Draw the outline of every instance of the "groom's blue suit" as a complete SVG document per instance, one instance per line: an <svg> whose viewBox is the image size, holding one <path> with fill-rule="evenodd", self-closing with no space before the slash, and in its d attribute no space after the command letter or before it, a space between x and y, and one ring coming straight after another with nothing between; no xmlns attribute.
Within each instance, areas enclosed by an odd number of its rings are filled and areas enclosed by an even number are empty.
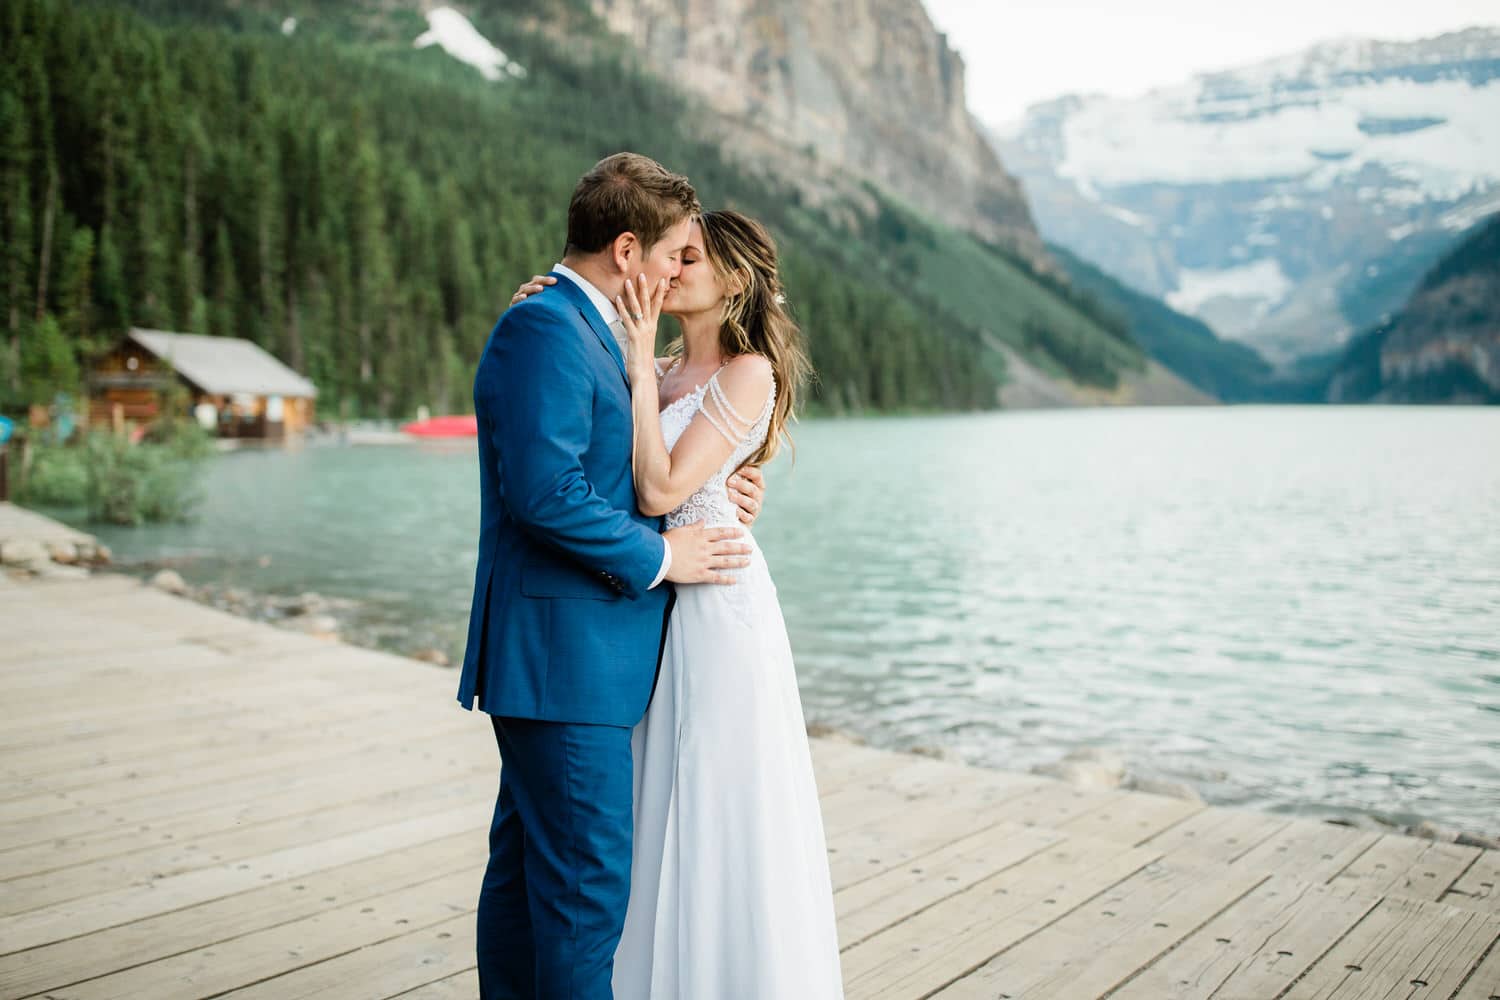
<svg viewBox="0 0 1500 1000"><path fill-rule="evenodd" d="M629 891L632 806L631 728L643 715L654 686L671 587L651 587L666 554L658 520L638 513L631 474L632 425L629 388L618 344L583 290L562 274L556 285L506 310L488 338L473 387L479 434L481 517L477 574L458 700L490 714L502 758L501 784L490 834L490 857L478 908L478 962L482 997L606 998Z"/></svg>

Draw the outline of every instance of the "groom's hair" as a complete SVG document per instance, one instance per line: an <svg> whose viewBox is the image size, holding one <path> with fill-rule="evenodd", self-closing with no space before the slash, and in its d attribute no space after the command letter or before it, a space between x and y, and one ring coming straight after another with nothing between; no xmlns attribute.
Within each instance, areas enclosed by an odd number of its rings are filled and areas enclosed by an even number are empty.
<svg viewBox="0 0 1500 1000"><path fill-rule="evenodd" d="M633 232L647 251L674 226L686 218L702 212L696 194L686 177L671 172L651 158L635 153L621 152L602 159L579 180L569 204L566 253L596 253L606 248L622 233Z"/></svg>

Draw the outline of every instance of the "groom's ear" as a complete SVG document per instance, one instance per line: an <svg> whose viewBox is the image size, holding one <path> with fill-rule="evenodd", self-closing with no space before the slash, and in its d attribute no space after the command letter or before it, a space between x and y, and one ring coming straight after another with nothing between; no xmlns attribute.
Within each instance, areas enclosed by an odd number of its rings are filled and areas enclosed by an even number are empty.
<svg viewBox="0 0 1500 1000"><path fill-rule="evenodd" d="M618 235L611 243L610 248L612 260L617 270L622 273L627 273L640 265L643 254L640 242L634 233L628 231Z"/></svg>

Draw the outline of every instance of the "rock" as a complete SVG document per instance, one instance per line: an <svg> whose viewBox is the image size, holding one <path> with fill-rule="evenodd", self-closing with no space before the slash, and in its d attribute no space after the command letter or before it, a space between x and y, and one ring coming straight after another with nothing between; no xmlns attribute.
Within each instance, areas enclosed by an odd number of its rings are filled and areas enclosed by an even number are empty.
<svg viewBox="0 0 1500 1000"><path fill-rule="evenodd" d="M79 550L75 544L68 542L54 542L46 543L46 548L51 559L55 563L66 565L73 565L79 561Z"/></svg>
<svg viewBox="0 0 1500 1000"><path fill-rule="evenodd" d="M948 748L923 745L908 747L906 752L942 761L962 763L962 758L954 751Z"/></svg>
<svg viewBox="0 0 1500 1000"><path fill-rule="evenodd" d="M806 729L807 737L863 746L867 742L859 736L824 723L808 723Z"/></svg>
<svg viewBox="0 0 1500 1000"><path fill-rule="evenodd" d="M1131 776L1123 785L1128 789L1148 794L1180 799L1202 805L1204 801L1196 789L1185 783L1165 780Z"/></svg>
<svg viewBox="0 0 1500 1000"><path fill-rule="evenodd" d="M108 546L100 544L96 546L95 557L95 563L106 565L112 563L112 552Z"/></svg>
<svg viewBox="0 0 1500 1000"><path fill-rule="evenodd" d="M831 205L867 200L861 182L873 182L935 218L1016 251L1043 268L1052 270L1021 185L1006 171L967 105L964 62L918 0L874 0L853 4L765 2L758 0L592 0L590 6L608 28L630 41L655 65L672 67L671 84L695 94L719 114L704 123L734 158L773 166L810 201Z"/></svg>
<svg viewBox="0 0 1500 1000"><path fill-rule="evenodd" d="M1459 835L1457 831L1450 830L1430 821L1422 821L1409 830L1410 835L1445 843L1455 843Z"/></svg>
<svg viewBox="0 0 1500 1000"><path fill-rule="evenodd" d="M1064 781L1082 789L1111 789L1119 787L1120 775L1106 766L1091 762L1063 761L1050 764L1039 765L1032 769L1034 773Z"/></svg>
<svg viewBox="0 0 1500 1000"><path fill-rule="evenodd" d="M48 551L42 544L34 540L21 538L7 540L0 544L0 564L32 568L51 561Z"/></svg>
<svg viewBox="0 0 1500 1000"><path fill-rule="evenodd" d="M1104 748L1086 747L1072 751L1060 761L1033 767L1032 773L1055 778L1085 789L1110 789L1119 787L1125 778L1125 768L1123 758L1116 752Z"/></svg>
<svg viewBox="0 0 1500 1000"><path fill-rule="evenodd" d="M188 588L184 580L176 571L164 569L157 572L150 580L151 585L168 593L182 596L187 594Z"/></svg>
<svg viewBox="0 0 1500 1000"><path fill-rule="evenodd" d="M450 666L450 660L446 653L436 648L424 648L411 653L410 658L441 666Z"/></svg>
<svg viewBox="0 0 1500 1000"><path fill-rule="evenodd" d="M1459 845L1475 847L1493 851L1500 851L1500 836L1490 836L1460 832L1456 834L1455 841Z"/></svg>
<svg viewBox="0 0 1500 1000"><path fill-rule="evenodd" d="M285 627L319 637L337 637L339 626L337 619L328 615L307 615L296 617L285 622Z"/></svg>
<svg viewBox="0 0 1500 1000"><path fill-rule="evenodd" d="M314 592L305 592L301 595L281 600L278 605L282 611L290 616L325 613L329 607L329 602L320 595Z"/></svg>

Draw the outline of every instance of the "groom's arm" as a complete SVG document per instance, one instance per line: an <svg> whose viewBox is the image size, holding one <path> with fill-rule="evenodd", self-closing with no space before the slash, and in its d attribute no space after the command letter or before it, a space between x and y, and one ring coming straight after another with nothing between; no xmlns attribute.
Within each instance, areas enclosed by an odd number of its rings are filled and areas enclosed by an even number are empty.
<svg viewBox="0 0 1500 1000"><path fill-rule="evenodd" d="M601 497L584 475L581 458L592 437L592 381L584 341L570 331L557 330L542 310L512 310L503 317L476 379L476 400L491 417L490 431L499 459L499 476L508 510L527 530L589 568L609 574L627 597L634 598L657 583L668 559L665 539Z"/></svg>

